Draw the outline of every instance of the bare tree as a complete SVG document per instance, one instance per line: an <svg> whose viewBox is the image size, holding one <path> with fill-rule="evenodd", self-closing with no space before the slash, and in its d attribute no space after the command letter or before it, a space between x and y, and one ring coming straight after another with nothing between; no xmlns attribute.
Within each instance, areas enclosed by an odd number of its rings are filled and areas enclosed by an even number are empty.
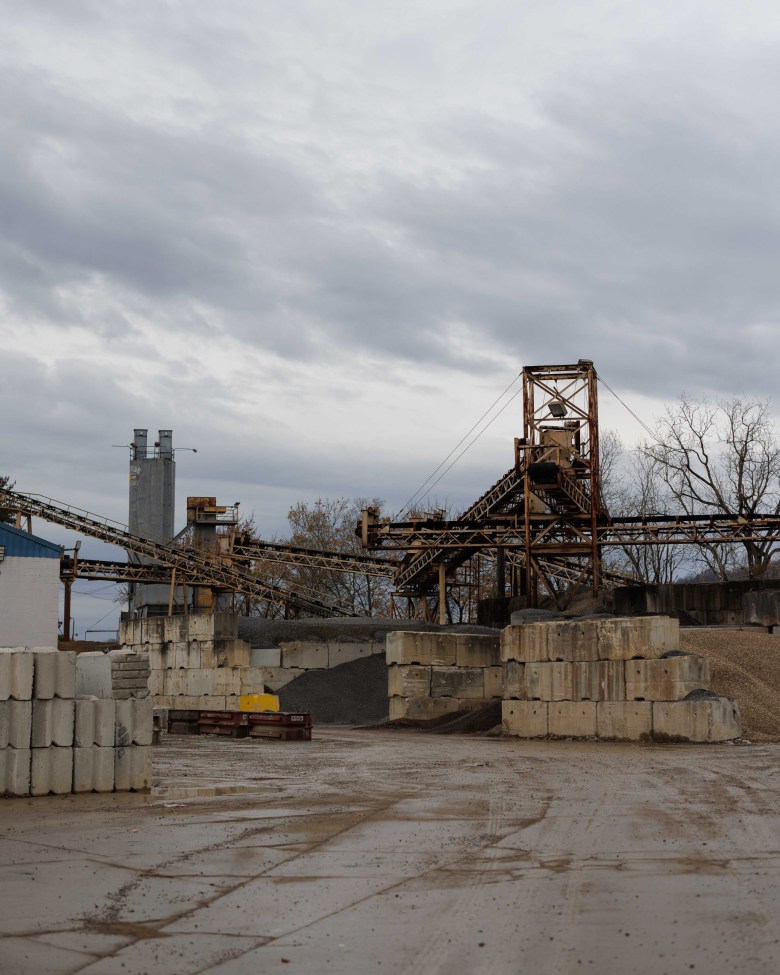
<svg viewBox="0 0 780 975"><path fill-rule="evenodd" d="M348 554L365 555L355 531L362 509L371 506L381 511L382 501L378 499L355 498L324 499L320 498L313 503L300 502L289 509L288 519L292 532L287 540L290 545ZM350 572L318 567L311 568L298 566L289 570L288 579L292 588L301 589L334 601L360 615L373 616L389 616L390 579L366 573Z"/></svg>
<svg viewBox="0 0 780 975"><path fill-rule="evenodd" d="M642 442L636 450L626 453L619 436L615 431L606 431L601 440L602 495L611 515L619 517L645 517L673 513L680 510L678 504L665 484L657 461L647 453L647 445ZM639 583L668 583L674 580L678 572L691 557L687 546L654 543L641 545L629 545L607 550L605 561L608 567L634 577Z"/></svg>
<svg viewBox="0 0 780 975"><path fill-rule="evenodd" d="M642 451L649 462L653 463L679 510L688 514L725 514L751 519L761 514L777 516L780 512L780 448L776 426L771 419L769 401L737 398L726 401L692 400L683 395L657 424L657 444L644 444ZM772 541L746 541L741 542L748 578L759 578L765 576L779 545ZM732 546L703 544L699 547L700 557L719 578L725 580L733 576L737 560Z"/></svg>

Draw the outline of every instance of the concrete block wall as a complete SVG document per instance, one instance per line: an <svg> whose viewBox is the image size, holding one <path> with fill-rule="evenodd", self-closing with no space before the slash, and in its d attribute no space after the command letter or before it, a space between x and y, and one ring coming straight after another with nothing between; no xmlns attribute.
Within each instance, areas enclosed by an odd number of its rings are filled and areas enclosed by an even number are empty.
<svg viewBox="0 0 780 975"><path fill-rule="evenodd" d="M132 680L130 661L137 659L146 660L149 671L148 687L155 707L182 710L240 710L239 699L242 694L263 693L265 689L264 670L251 665L249 643L237 638L237 616L231 613L214 613L129 620L120 622L121 653L130 654L120 681L122 687Z"/></svg>
<svg viewBox="0 0 780 975"><path fill-rule="evenodd" d="M149 789L151 782L150 772L152 720L152 702L148 687L149 667L144 658L96 653L78 655L50 648L17 648L0 650L0 795L38 796L76 792Z"/></svg>
<svg viewBox="0 0 780 975"><path fill-rule="evenodd" d="M229 613L217 613L130 620L120 622L120 640L123 650L147 655L150 668L149 688L156 707L180 710L239 710L240 696L277 691L306 671L329 669L375 653L384 653L384 641L322 640L287 641L274 648L250 648L249 643L237 637L237 616Z"/></svg>
<svg viewBox="0 0 780 975"><path fill-rule="evenodd" d="M497 635L451 634L431 632L400 631L388 634L386 642L386 659L388 667L389 716L391 720L405 718L419 721L481 706L488 699L502 697L503 683L499 641Z"/></svg>
<svg viewBox="0 0 780 975"><path fill-rule="evenodd" d="M707 742L731 740L742 734L737 704L709 693L710 665L703 657L679 652L679 622L669 617L637 617L512 625L501 632L500 647L503 670L502 722L506 733L519 737L587 737L629 740L666 740Z"/></svg>

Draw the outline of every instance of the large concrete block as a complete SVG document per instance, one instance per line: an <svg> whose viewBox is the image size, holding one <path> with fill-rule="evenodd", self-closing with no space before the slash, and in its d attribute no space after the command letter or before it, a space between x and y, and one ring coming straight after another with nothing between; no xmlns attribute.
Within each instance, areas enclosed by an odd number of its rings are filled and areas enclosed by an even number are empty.
<svg viewBox="0 0 780 975"><path fill-rule="evenodd" d="M139 648L145 655L148 660L150 671L161 670L174 666L174 644L168 643L164 643L158 646L149 645L149 647ZM133 651L138 652L135 647Z"/></svg>
<svg viewBox="0 0 780 975"><path fill-rule="evenodd" d="M186 693L186 672L182 670L175 669L167 670L163 673L163 689L166 696L176 697Z"/></svg>
<svg viewBox="0 0 780 975"><path fill-rule="evenodd" d="M109 699L113 697L112 673L111 657L101 652L97 651L78 654L76 665L76 697L95 697L101 699Z"/></svg>
<svg viewBox="0 0 780 975"><path fill-rule="evenodd" d="M780 591L773 590L757 591L745 593L742 597L743 617L745 623L771 627L777 627L780 623Z"/></svg>
<svg viewBox="0 0 780 975"><path fill-rule="evenodd" d="M295 668L304 670L313 669L324 669L328 667L328 647L327 642L318 643L310 642L292 642L281 644L283 668Z"/></svg>
<svg viewBox="0 0 780 975"><path fill-rule="evenodd" d="M239 669L239 683L241 695L265 693L265 684L266 668L252 666Z"/></svg>
<svg viewBox="0 0 780 975"><path fill-rule="evenodd" d="M675 619L663 616L620 618L598 620L598 646L600 659L627 660L637 658L649 659L662 657L667 652L679 649L679 622Z"/></svg>
<svg viewBox="0 0 780 975"><path fill-rule="evenodd" d="M30 794L31 776L31 749L4 748L0 750L0 795L25 796Z"/></svg>
<svg viewBox="0 0 780 975"><path fill-rule="evenodd" d="M76 691L76 653L72 651L61 651L51 648L34 648L32 652L34 661L33 696L38 699L50 699L55 697L67 699L74 699Z"/></svg>
<svg viewBox="0 0 780 975"><path fill-rule="evenodd" d="M31 700L33 691L33 653L25 648L0 649L0 700Z"/></svg>
<svg viewBox="0 0 780 975"><path fill-rule="evenodd" d="M116 701L115 735L114 742L117 747L131 745L151 745L153 726L153 703L151 699L130 699Z"/></svg>
<svg viewBox="0 0 780 975"><path fill-rule="evenodd" d="M431 670L431 694L432 698L445 697L450 697L462 699L484 699L484 668L478 667L439 667L433 666Z"/></svg>
<svg viewBox="0 0 780 975"><path fill-rule="evenodd" d="M19 749L27 749L31 748L32 701L8 699L0 701L0 749L10 748Z"/></svg>
<svg viewBox="0 0 780 975"><path fill-rule="evenodd" d="M88 699L78 699L75 703L74 746L88 748L94 746L113 747L115 742L116 702L112 700Z"/></svg>
<svg viewBox="0 0 780 975"><path fill-rule="evenodd" d="M175 702L174 706L176 709L187 710L224 710L224 708L218 708L210 704L207 705L203 702L211 701L217 699L203 698L196 696L180 695L173 699Z"/></svg>
<svg viewBox="0 0 780 975"><path fill-rule="evenodd" d="M499 698L504 697L503 665L485 667L483 671L484 679L484 699Z"/></svg>
<svg viewBox="0 0 780 975"><path fill-rule="evenodd" d="M277 647L272 648L250 648L249 666L254 668L281 667L281 650Z"/></svg>
<svg viewBox="0 0 780 975"><path fill-rule="evenodd" d="M214 675L215 671L210 669L187 669L179 671L183 678L184 694L190 696L206 696L210 694L217 693L214 688Z"/></svg>
<svg viewBox="0 0 780 975"><path fill-rule="evenodd" d="M189 615L186 621L187 626L185 632L184 639L198 640L213 640L215 637L215 618L214 614L199 613Z"/></svg>
<svg viewBox="0 0 780 975"><path fill-rule="evenodd" d="M686 655L648 660L631 660L625 662L626 700L667 701L682 700L693 690L710 688L710 670L709 661L699 655L687 654Z"/></svg>
<svg viewBox="0 0 780 975"><path fill-rule="evenodd" d="M52 793L60 795L72 792L73 776L73 746L61 747L53 746L47 747L32 748L31 763L31 781L30 794L34 796L40 796ZM42 703L52 703L46 700Z"/></svg>
<svg viewBox="0 0 780 975"><path fill-rule="evenodd" d="M593 701L563 701L549 703L548 716L549 734L561 737L595 737L597 733L597 703Z"/></svg>
<svg viewBox="0 0 780 975"><path fill-rule="evenodd" d="M201 642L201 667L243 667L250 666L251 650L248 642L234 638L216 638L212 641Z"/></svg>
<svg viewBox="0 0 780 975"><path fill-rule="evenodd" d="M328 641L328 660L330 668L380 653L384 653L384 644L372 642L358 642Z"/></svg>
<svg viewBox="0 0 780 975"><path fill-rule="evenodd" d="M600 697L598 661L578 661L572 663L572 701L598 701Z"/></svg>
<svg viewBox="0 0 780 975"><path fill-rule="evenodd" d="M463 707L458 699L446 697L437 698L425 697L419 697L407 698L398 696L389 698L389 716L391 721L404 718L412 720L429 720L460 711Z"/></svg>
<svg viewBox="0 0 780 975"><path fill-rule="evenodd" d="M533 738L546 737L548 733L548 703L540 701L504 700L502 704L502 723L505 734L523 738Z"/></svg>
<svg viewBox="0 0 780 975"><path fill-rule="evenodd" d="M500 666L501 662L500 636L465 634L456 634L456 667L481 667Z"/></svg>
<svg viewBox="0 0 780 975"><path fill-rule="evenodd" d="M148 684L149 690L151 695L156 698L164 694L164 678L165 670L155 669L151 671Z"/></svg>
<svg viewBox="0 0 780 975"><path fill-rule="evenodd" d="M625 663L621 660L605 660L598 663L599 701L620 702L625 700Z"/></svg>
<svg viewBox="0 0 780 975"><path fill-rule="evenodd" d="M556 622L545 624L549 627L547 647L548 656L551 661L563 661L578 662L595 661L599 660L598 647L598 622L594 620Z"/></svg>
<svg viewBox="0 0 780 975"><path fill-rule="evenodd" d="M386 640L386 659L388 664L415 664L433 666L454 666L456 662L456 634L445 634L430 632L401 631L388 634Z"/></svg>
<svg viewBox="0 0 780 975"><path fill-rule="evenodd" d="M527 699L527 688L525 678L525 664L514 660L507 660L503 665L503 695L504 699Z"/></svg>
<svg viewBox="0 0 780 975"><path fill-rule="evenodd" d="M142 643L140 628L140 620L133 619L131 620L120 620L118 634L119 643L123 645L132 645Z"/></svg>
<svg viewBox="0 0 780 975"><path fill-rule="evenodd" d="M557 701L573 699L573 664L566 662L532 662L525 665L526 698L530 700Z"/></svg>
<svg viewBox="0 0 780 975"><path fill-rule="evenodd" d="M72 747L74 734L75 701L71 699L52 698L32 701L32 724L31 743L33 748L47 748L53 745L64 747Z"/></svg>
<svg viewBox="0 0 780 975"><path fill-rule="evenodd" d="M653 703L653 737L660 740L703 742L713 742L726 741L740 737L742 733L740 712L736 702L723 697Z"/></svg>
<svg viewBox="0 0 780 975"><path fill-rule="evenodd" d="M282 667L280 668L264 668L264 677L265 687L274 692L277 691L305 672L302 668L286 668Z"/></svg>
<svg viewBox="0 0 780 975"><path fill-rule="evenodd" d="M550 637L552 633L552 624L546 623L531 623L527 624L511 625L503 629L500 636L500 652L502 661L515 660L522 662L541 662L550 660L548 646Z"/></svg>
<svg viewBox="0 0 780 975"><path fill-rule="evenodd" d="M111 792L114 788L114 770L116 749L112 746L104 747L93 745L84 747L74 747L73 752L73 785L72 789L73 793L94 792Z"/></svg>
<svg viewBox="0 0 780 975"><path fill-rule="evenodd" d="M115 748L115 791L143 791L151 788L151 747L133 745Z"/></svg>
<svg viewBox="0 0 780 975"><path fill-rule="evenodd" d="M235 696L237 697L242 694L242 669L237 667L223 667L211 671L212 677L213 695Z"/></svg>
<svg viewBox="0 0 780 975"><path fill-rule="evenodd" d="M388 668L388 697L398 696L406 698L431 697L431 668L424 666L390 664Z"/></svg>
<svg viewBox="0 0 780 975"><path fill-rule="evenodd" d="M202 661L202 655L201 650L202 644L197 641L180 641L173 644L173 667L180 669L197 669L203 666L213 666L210 660Z"/></svg>
<svg viewBox="0 0 780 975"><path fill-rule="evenodd" d="M648 740L653 732L653 706L651 702L623 701L625 702L597 702L597 726L598 736L602 738L625 740Z"/></svg>
<svg viewBox="0 0 780 975"><path fill-rule="evenodd" d="M170 623L168 618L162 617L151 617L137 621L140 625L139 630L140 640L132 640L132 643L149 644L159 644L168 640L177 638L165 634L178 624L180 618L170 618Z"/></svg>
<svg viewBox="0 0 780 975"><path fill-rule="evenodd" d="M161 618L154 633L149 633L150 638L154 636L159 643L173 643L186 642L188 638L189 627L187 618L182 615Z"/></svg>

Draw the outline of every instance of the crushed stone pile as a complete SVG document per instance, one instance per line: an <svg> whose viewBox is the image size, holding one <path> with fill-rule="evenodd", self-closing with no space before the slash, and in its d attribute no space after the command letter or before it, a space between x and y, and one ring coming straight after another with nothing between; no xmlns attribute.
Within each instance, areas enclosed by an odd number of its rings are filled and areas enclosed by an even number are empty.
<svg viewBox="0 0 780 975"><path fill-rule="evenodd" d="M374 654L325 670L310 670L278 690L281 710L311 712L313 724L338 724L359 725L376 724L387 720L388 712L387 668L384 654Z"/></svg>
<svg viewBox="0 0 780 975"><path fill-rule="evenodd" d="M742 716L743 736L751 741L780 741L780 637L769 634L763 630L693 627L680 630L680 645L683 650L702 655L710 661L712 677L711 686L716 693L736 700Z"/></svg>
<svg viewBox="0 0 780 975"><path fill-rule="evenodd" d="M389 632L404 630L420 631L441 629L438 625L414 620L394 620L371 617L316 618L295 620L267 619L260 617L238 617L238 638L248 641L253 648L272 648L278 646L281 642L327 640L346 642L355 641L383 641ZM447 632L480 633L495 633L493 629L483 626L462 624L446 627Z"/></svg>

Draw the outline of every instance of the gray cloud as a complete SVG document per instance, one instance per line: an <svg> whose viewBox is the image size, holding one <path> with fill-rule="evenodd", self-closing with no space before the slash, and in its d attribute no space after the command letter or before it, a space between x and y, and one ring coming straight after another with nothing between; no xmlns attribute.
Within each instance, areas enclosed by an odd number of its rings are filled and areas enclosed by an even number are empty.
<svg viewBox="0 0 780 975"><path fill-rule="evenodd" d="M399 507L474 419L458 412L468 386L499 390L522 364L590 358L620 393L667 400L680 392L771 394L778 369L780 221L777 214L779 25L763 4L671 4L629 15L608 2L460 5L428 0L395 10L337 0L329 6L297 0L272 10L247 3L110 5L74 0L23 5L0 2L11 42L0 73L0 303L6 313L0 407L13 420L0 435L0 471L16 472L21 484L123 517L125 458L109 446L129 438L133 426L173 427L177 442L200 448L179 467L179 492L239 494L275 532L283 529L286 505L303 496L377 494ZM466 458L442 486L457 509L479 494L511 462L510 439L490 470ZM351 431L350 403L382 430L375 438ZM394 422L406 398L421 403L419 417ZM235 358L233 370L212 363L224 346ZM312 421L332 423L333 441L314 431ZM378 388L374 399L355 394L359 385ZM445 434L427 432L443 416Z"/></svg>

